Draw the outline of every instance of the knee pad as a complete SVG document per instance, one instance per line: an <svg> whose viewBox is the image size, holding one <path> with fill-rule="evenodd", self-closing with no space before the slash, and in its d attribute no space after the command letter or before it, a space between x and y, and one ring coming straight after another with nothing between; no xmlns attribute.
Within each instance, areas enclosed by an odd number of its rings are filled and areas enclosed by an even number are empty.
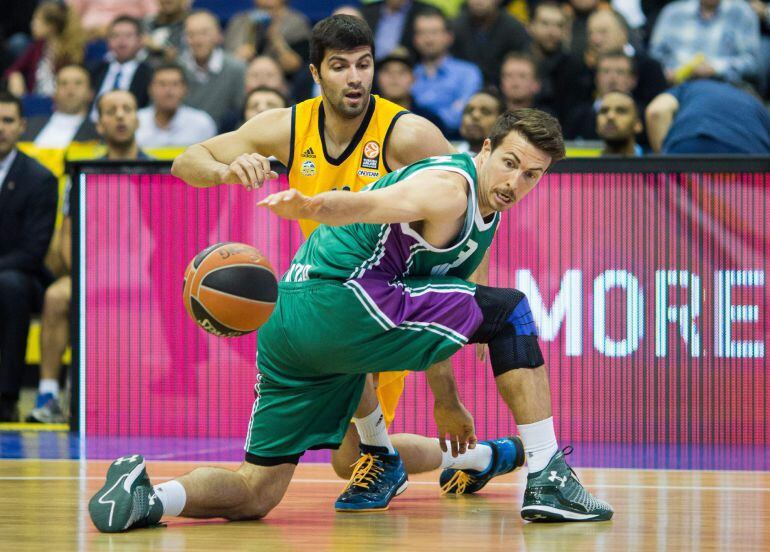
<svg viewBox="0 0 770 552"><path fill-rule="evenodd" d="M491 363L494 375L498 376L510 370L521 368L535 368L545 363L538 342L537 329L526 296L518 290L477 285L475 298L483 314L483 322L468 342L475 343L485 343L489 345Z"/></svg>

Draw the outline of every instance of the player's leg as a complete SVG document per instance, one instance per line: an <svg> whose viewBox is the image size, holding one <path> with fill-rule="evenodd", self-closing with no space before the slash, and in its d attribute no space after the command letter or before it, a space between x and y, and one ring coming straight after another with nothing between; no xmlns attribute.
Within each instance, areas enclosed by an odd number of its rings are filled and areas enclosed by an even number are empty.
<svg viewBox="0 0 770 552"><path fill-rule="evenodd" d="M45 292L41 318L40 341L40 379L38 393L35 407L27 417L27 422L52 423L65 423L66 419L60 405L59 398L59 379L62 366L61 359L69 340L69 318L71 298L71 278L67 275L56 280Z"/></svg>
<svg viewBox="0 0 770 552"><path fill-rule="evenodd" d="M545 364L538 344L536 328L526 297L518 290L477 286L476 299L483 314L483 321L471 338L471 342L489 343L490 359L499 392L514 416L525 447L529 471L522 512L524 519L535 521L595 521L611 519L613 511L610 505L593 497L583 488L574 472L565 461L564 452L558 450L551 411L550 389Z"/></svg>
<svg viewBox="0 0 770 552"><path fill-rule="evenodd" d="M220 517L233 520L260 519L279 503L284 495L296 467L296 463L284 463L272 466L261 466L245 463L237 470L205 467L197 469L179 478L153 487L147 474L143 457L139 454L120 458L109 467L104 486L89 501L89 514L96 527L103 532L119 532L158 524L163 516L179 516L201 518L211 518Z"/></svg>

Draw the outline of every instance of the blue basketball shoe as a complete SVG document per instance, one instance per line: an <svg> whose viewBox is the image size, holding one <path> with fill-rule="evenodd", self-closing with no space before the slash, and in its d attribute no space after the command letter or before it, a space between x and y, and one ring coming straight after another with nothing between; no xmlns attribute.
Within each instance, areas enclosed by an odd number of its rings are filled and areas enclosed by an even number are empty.
<svg viewBox="0 0 770 552"><path fill-rule="evenodd" d="M492 459L489 467L482 472L464 469L444 469L440 476L441 494L470 494L479 491L494 477L512 472L523 466L525 459L524 445L518 436L514 436L479 442L488 446L492 449Z"/></svg>
<svg viewBox="0 0 770 552"><path fill-rule="evenodd" d="M155 494L146 471L144 459L140 454L120 458L112 463L107 473L105 484L91 499L88 506L90 517L99 531L108 533L125 531L130 529L158 525L163 512L162 504Z"/></svg>
<svg viewBox="0 0 770 552"><path fill-rule="evenodd" d="M335 503L335 509L340 512L367 512L387 510L391 500L405 491L408 485L408 477L399 453L388 454L387 449L360 444L361 454L354 466L353 473L346 488Z"/></svg>

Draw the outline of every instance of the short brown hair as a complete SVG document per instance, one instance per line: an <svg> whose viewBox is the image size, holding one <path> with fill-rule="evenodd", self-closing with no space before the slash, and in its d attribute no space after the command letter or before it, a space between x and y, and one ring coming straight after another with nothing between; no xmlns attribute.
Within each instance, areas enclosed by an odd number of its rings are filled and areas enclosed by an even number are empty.
<svg viewBox="0 0 770 552"><path fill-rule="evenodd" d="M505 112L497 119L490 133L490 138L492 150L496 149L510 132L515 131L525 138L529 143L550 156L552 160L551 164L564 158L566 154L561 127L557 119L551 115L541 110L529 108L524 108Z"/></svg>

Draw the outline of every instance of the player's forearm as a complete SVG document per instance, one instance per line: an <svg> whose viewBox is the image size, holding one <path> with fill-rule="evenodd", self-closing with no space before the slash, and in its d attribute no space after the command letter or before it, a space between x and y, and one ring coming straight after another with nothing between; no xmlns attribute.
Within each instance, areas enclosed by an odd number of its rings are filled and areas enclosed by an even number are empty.
<svg viewBox="0 0 770 552"><path fill-rule="evenodd" d="M357 223L386 224L402 222L409 222L420 218L407 206L400 206L392 203L384 208L371 193L358 193L342 191L323 192L307 200L307 216L301 218L308 218L330 226L340 226Z"/></svg>
<svg viewBox="0 0 770 552"><path fill-rule="evenodd" d="M222 175L227 168L227 165L216 161L209 151L200 144L196 144L187 148L183 153L174 160L171 171L173 175L183 180L190 185L196 187L210 187L218 185L222 183Z"/></svg>
<svg viewBox="0 0 770 552"><path fill-rule="evenodd" d="M435 402L442 404L449 405L459 404L460 400L452 367L451 360L446 360L435 364L426 371L426 378L433 394Z"/></svg>

